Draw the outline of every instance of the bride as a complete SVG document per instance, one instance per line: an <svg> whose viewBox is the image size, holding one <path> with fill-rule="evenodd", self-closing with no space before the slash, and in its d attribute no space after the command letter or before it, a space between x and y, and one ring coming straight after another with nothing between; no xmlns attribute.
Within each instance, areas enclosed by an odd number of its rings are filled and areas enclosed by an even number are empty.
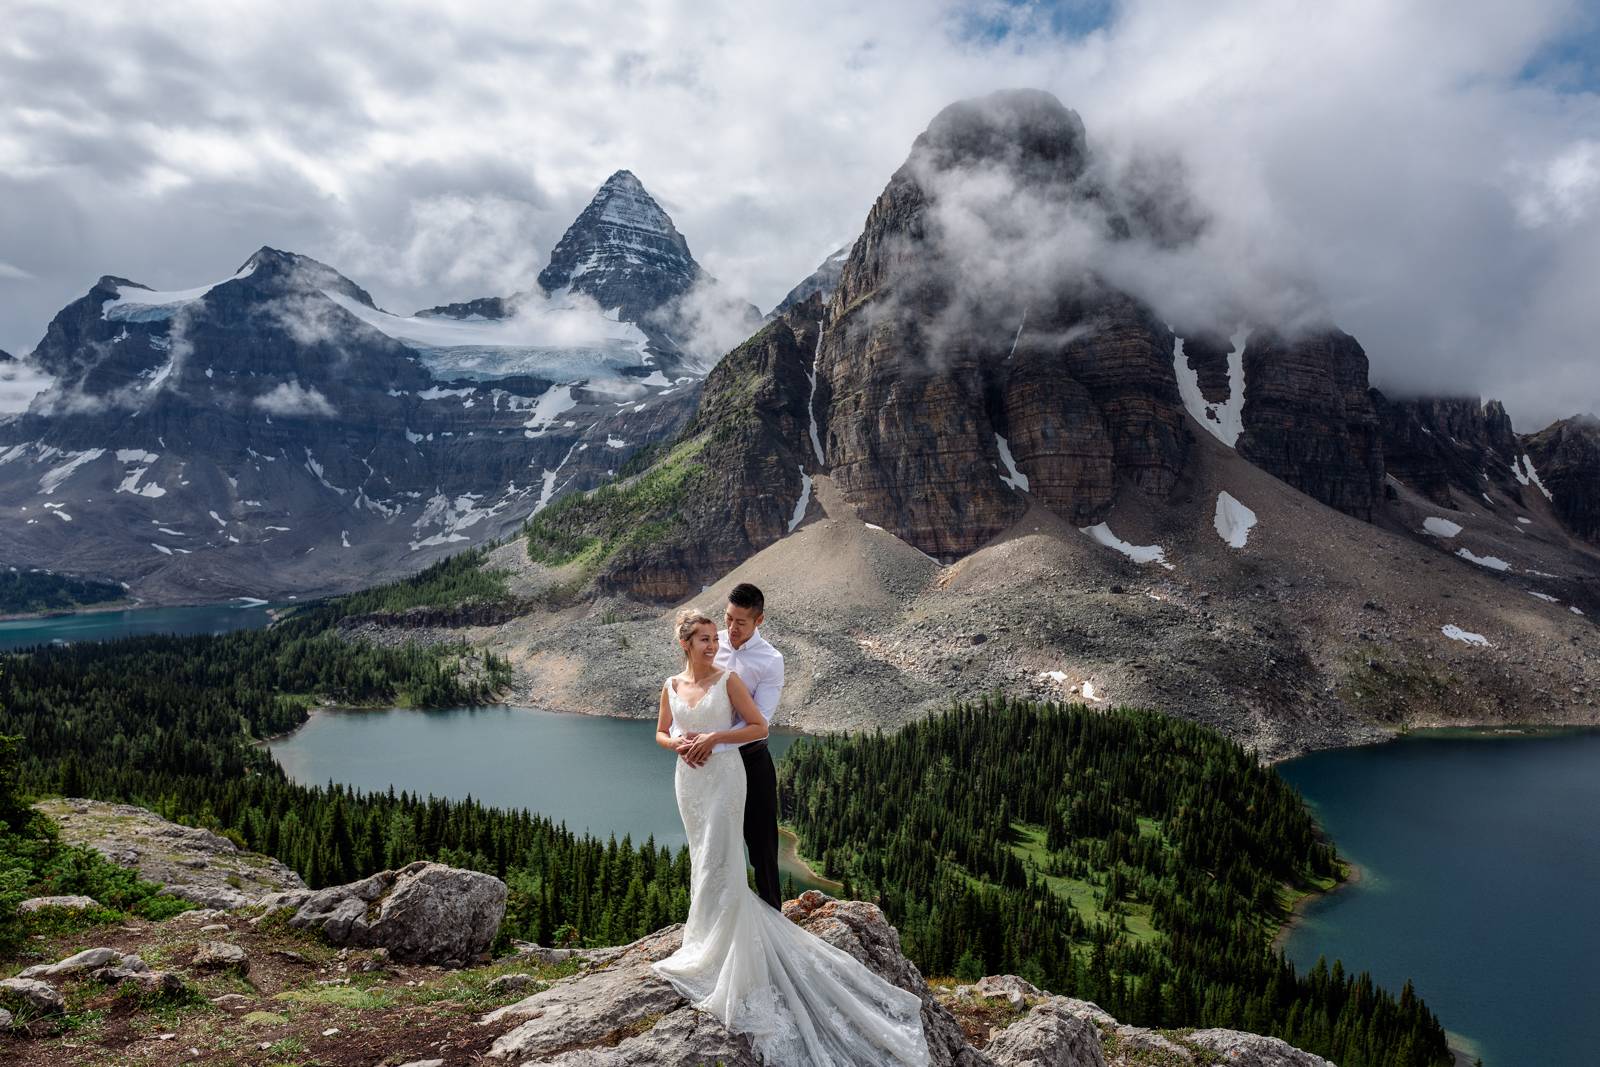
<svg viewBox="0 0 1600 1067"><path fill-rule="evenodd" d="M717 1017L729 1030L747 1035L759 1059L770 1067L846 1067L850 1065L926 1065L929 1055L922 1027L920 997L883 979L842 950L805 931L761 900L748 886L742 824L746 790L745 772L736 747L713 753L709 746L721 742L743 743L767 736L767 723L738 675L714 667L718 643L716 624L706 616L688 608L677 617L676 636L686 658L685 671L666 680L661 692L656 741L676 753L682 740L669 735L674 719L682 732L699 734L697 755L709 753L697 766L680 757L676 762L675 792L690 848L692 871L691 900L680 950L651 967L697 1007ZM734 712L744 721L735 729Z"/></svg>

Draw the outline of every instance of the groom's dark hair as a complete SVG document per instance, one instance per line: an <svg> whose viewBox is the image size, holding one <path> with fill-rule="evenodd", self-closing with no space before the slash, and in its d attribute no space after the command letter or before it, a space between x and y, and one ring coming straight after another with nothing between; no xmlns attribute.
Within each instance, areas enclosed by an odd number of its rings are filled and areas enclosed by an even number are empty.
<svg viewBox="0 0 1600 1067"><path fill-rule="evenodd" d="M758 615L764 615L764 595L758 587L749 583L739 583L728 593L728 602L738 607L751 610Z"/></svg>

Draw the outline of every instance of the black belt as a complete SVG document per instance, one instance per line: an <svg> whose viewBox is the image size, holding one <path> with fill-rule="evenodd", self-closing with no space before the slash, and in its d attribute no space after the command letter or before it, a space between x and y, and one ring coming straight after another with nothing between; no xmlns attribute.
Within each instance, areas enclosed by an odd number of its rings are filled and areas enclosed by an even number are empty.
<svg viewBox="0 0 1600 1067"><path fill-rule="evenodd" d="M755 753L767 748L767 739L763 738L741 745L739 748L740 753Z"/></svg>

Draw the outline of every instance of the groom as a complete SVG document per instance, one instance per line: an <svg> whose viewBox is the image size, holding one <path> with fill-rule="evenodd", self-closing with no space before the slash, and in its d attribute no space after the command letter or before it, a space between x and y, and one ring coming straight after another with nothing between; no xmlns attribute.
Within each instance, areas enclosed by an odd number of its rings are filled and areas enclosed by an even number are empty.
<svg viewBox="0 0 1600 1067"><path fill-rule="evenodd" d="M785 680L783 656L761 636L759 627L764 617L764 595L758 587L742 582L730 591L724 614L725 628L719 632L715 666L738 674L749 690L759 710L771 726ZM781 909L782 902L778 868L777 787L775 766L765 738L739 746L747 777L747 794L743 822L744 836L759 896L774 909ZM737 746L730 743L714 745L714 752Z"/></svg>

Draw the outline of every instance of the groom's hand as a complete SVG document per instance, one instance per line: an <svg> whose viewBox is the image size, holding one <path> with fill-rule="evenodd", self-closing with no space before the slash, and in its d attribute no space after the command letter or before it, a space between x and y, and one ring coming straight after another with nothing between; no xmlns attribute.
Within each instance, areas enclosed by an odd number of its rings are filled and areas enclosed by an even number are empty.
<svg viewBox="0 0 1600 1067"><path fill-rule="evenodd" d="M679 756L685 760L690 766L695 767L704 762L704 756L697 760L691 756L690 751L696 738L701 735L697 732L689 732L679 736L676 749Z"/></svg>

